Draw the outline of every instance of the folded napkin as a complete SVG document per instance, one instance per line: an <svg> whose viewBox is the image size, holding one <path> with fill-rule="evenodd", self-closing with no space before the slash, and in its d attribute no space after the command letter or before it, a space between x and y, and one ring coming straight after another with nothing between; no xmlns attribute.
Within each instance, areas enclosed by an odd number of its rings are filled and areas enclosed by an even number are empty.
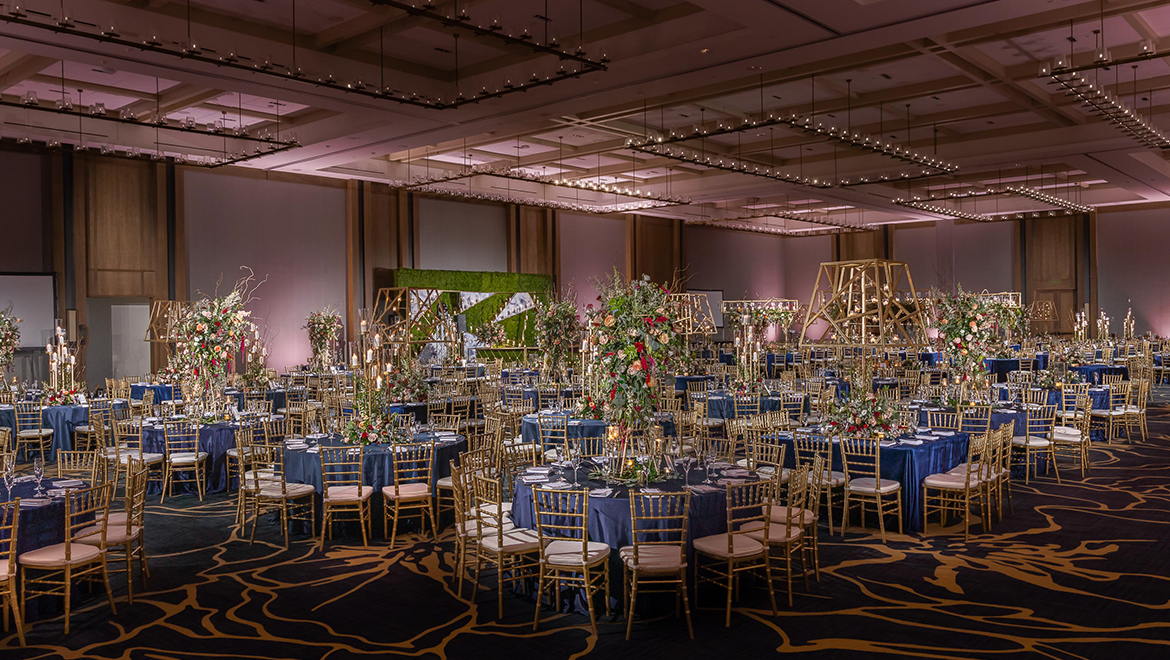
<svg viewBox="0 0 1170 660"><path fill-rule="evenodd" d="M724 470L723 475L730 477L747 477L751 475L751 473L748 469L736 468L734 469L730 469Z"/></svg>
<svg viewBox="0 0 1170 660"><path fill-rule="evenodd" d="M722 469L731 468L732 466L729 462L718 461L712 463L710 467L717 469Z"/></svg>
<svg viewBox="0 0 1170 660"><path fill-rule="evenodd" d="M306 453L319 453L320 449L319 445L306 449Z"/></svg>
<svg viewBox="0 0 1170 660"><path fill-rule="evenodd" d="M23 498L20 503L21 507L39 507L48 505L52 503L50 499L44 498Z"/></svg>
<svg viewBox="0 0 1170 660"><path fill-rule="evenodd" d="M31 481L35 480L35 476L31 475L23 475L15 478L13 483L22 483Z"/></svg>
<svg viewBox="0 0 1170 660"><path fill-rule="evenodd" d="M743 479L734 479L722 478L715 482L722 486L735 485L743 484L747 481Z"/></svg>
<svg viewBox="0 0 1170 660"><path fill-rule="evenodd" d="M882 440L878 443L880 447L890 447L895 446L898 442L891 440Z"/></svg>
<svg viewBox="0 0 1170 660"><path fill-rule="evenodd" d="M899 441L903 444L918 446L922 444L923 440L921 439L917 439L917 435L915 439L902 439Z"/></svg>
<svg viewBox="0 0 1170 660"><path fill-rule="evenodd" d="M913 437L919 440L933 440L936 438L932 435L928 434L917 434Z"/></svg>
<svg viewBox="0 0 1170 660"><path fill-rule="evenodd" d="M68 480L59 480L54 482L53 486L57 488L71 488L82 487L86 484L83 481L74 479Z"/></svg>
<svg viewBox="0 0 1170 660"><path fill-rule="evenodd" d="M1016 410L1012 409L1002 408L1004 409L996 409L995 411L996 413L1007 414L1013 414L1017 412Z"/></svg>
<svg viewBox="0 0 1170 660"><path fill-rule="evenodd" d="M328 437L327 434L321 433L313 433L315 434L310 434L306 436L306 438L315 439L320 439Z"/></svg>
<svg viewBox="0 0 1170 660"><path fill-rule="evenodd" d="M577 426L583 426L584 422L581 420L571 420L567 423L570 425Z"/></svg>
<svg viewBox="0 0 1170 660"><path fill-rule="evenodd" d="M567 489L571 486L567 481L559 480L555 482L548 482L546 485L547 488L552 489Z"/></svg>
<svg viewBox="0 0 1170 660"><path fill-rule="evenodd" d="M931 432L935 435L945 437L954 436L956 431L944 430L935 430Z"/></svg>
<svg viewBox="0 0 1170 660"><path fill-rule="evenodd" d="M613 493L613 489L609 488L600 488L596 489L593 489L589 492L591 497L597 497L601 498L608 497Z"/></svg>
<svg viewBox="0 0 1170 660"><path fill-rule="evenodd" d="M552 466L531 466L526 468L526 472L532 474L542 474L546 475L552 470Z"/></svg>
<svg viewBox="0 0 1170 660"><path fill-rule="evenodd" d="M291 450L305 449L309 446L304 443L286 443L285 448Z"/></svg>
<svg viewBox="0 0 1170 660"><path fill-rule="evenodd" d="M47 495L51 498L65 497L67 491L63 488L58 489L54 488L55 489L47 489Z"/></svg>
<svg viewBox="0 0 1170 660"><path fill-rule="evenodd" d="M549 479L549 476L535 475L525 475L520 477L520 481L524 483L532 484L541 483L547 483Z"/></svg>
<svg viewBox="0 0 1170 660"><path fill-rule="evenodd" d="M686 487L693 492L702 493L712 493L721 490L711 485L701 484L691 485Z"/></svg>

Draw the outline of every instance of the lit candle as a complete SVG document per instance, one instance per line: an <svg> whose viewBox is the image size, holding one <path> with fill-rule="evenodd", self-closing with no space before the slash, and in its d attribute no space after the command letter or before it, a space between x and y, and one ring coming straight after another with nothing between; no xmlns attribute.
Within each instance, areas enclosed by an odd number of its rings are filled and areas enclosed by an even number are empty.
<svg viewBox="0 0 1170 660"><path fill-rule="evenodd" d="M358 367L358 356L355 352L352 356L352 366L356 367L357 365Z"/></svg>

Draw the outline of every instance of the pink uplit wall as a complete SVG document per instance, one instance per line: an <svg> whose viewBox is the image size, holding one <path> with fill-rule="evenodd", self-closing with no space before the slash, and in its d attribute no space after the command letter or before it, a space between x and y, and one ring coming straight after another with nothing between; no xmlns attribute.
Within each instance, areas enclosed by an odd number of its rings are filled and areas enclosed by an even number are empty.
<svg viewBox="0 0 1170 660"><path fill-rule="evenodd" d="M240 265L251 266L259 280L267 277L250 308L269 344L268 366L279 369L305 362L311 355L303 320L311 311L331 305L345 314L345 190L337 187L274 181L196 171L185 172L184 206L190 297L197 299L200 291L212 295L218 279L222 277L221 293L241 276Z"/></svg>
<svg viewBox="0 0 1170 660"><path fill-rule="evenodd" d="M1132 308L1135 321L1135 331L1140 334L1151 331L1162 336L1170 335L1170 266L1167 249L1170 244L1170 210L1163 209L1098 213L1097 223L1098 307L1113 318L1113 331L1119 332L1127 310Z"/></svg>
<svg viewBox="0 0 1170 660"><path fill-rule="evenodd" d="M723 300L763 299L784 297L783 237L705 227L684 227L682 263L687 277L686 287L690 289L723 290ZM724 331L723 338L729 338Z"/></svg>
<svg viewBox="0 0 1170 660"><path fill-rule="evenodd" d="M810 237L784 239L784 248L785 298L794 299L803 304L809 304L821 263L832 261L832 236L815 236ZM819 322L810 328L810 336L819 338L825 329L825 324ZM803 318L793 325L798 332L803 323Z"/></svg>
<svg viewBox="0 0 1170 660"><path fill-rule="evenodd" d="M936 229L934 225L921 227L901 228L896 226L893 230L894 259L908 264L916 291L926 291L934 287L942 285L938 263L938 248L936 240Z"/></svg>
<svg viewBox="0 0 1170 660"><path fill-rule="evenodd" d="M591 282L594 278L610 277L615 267L624 274L626 261L626 223L624 219L557 212L560 250L560 285L562 290L571 286L581 310L587 305L596 303L598 294Z"/></svg>

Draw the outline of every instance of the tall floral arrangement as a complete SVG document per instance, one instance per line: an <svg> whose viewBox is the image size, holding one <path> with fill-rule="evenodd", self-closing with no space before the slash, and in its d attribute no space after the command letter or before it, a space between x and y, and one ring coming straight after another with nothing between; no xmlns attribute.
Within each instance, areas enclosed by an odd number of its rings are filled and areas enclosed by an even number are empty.
<svg viewBox="0 0 1170 660"><path fill-rule="evenodd" d="M379 377L373 383L359 372L355 377L355 387L353 403L354 411L353 417L348 421L344 430L343 437L349 444L365 446L372 444L382 444L388 442L392 430L384 408L387 397L388 384Z"/></svg>
<svg viewBox="0 0 1170 660"><path fill-rule="evenodd" d="M652 423L657 405L657 385L667 374L667 369L685 350L681 336L676 332L674 313L667 297L668 288L652 282L647 275L627 282L616 270L611 279L595 282L595 287L600 292L598 309L590 314L591 330L599 347L599 393L604 400L606 418L623 429Z"/></svg>
<svg viewBox="0 0 1170 660"><path fill-rule="evenodd" d="M250 274L238 281L231 291L224 296L206 297L196 302L184 312L176 324L177 337L176 351L171 360L171 368L181 381L190 383L196 395L205 398L216 398L225 386L232 369L237 352L251 352L250 359L262 361L259 331L244 306L255 298L251 295L259 285L254 283L250 269L243 268Z"/></svg>
<svg viewBox="0 0 1170 660"><path fill-rule="evenodd" d="M15 317L10 307L0 310L0 375L12 364L14 354L20 343L20 335L19 326L21 319Z"/></svg>
<svg viewBox="0 0 1170 660"><path fill-rule="evenodd" d="M860 386L851 388L849 397L842 402L836 403L826 415L825 422L833 434L839 434L872 437L879 435L895 437L900 435L910 428L898 411L894 402L888 398L876 396L870 389Z"/></svg>
<svg viewBox="0 0 1170 660"><path fill-rule="evenodd" d="M935 300L939 347L942 352L949 357L952 365L952 375L961 381L973 381L980 382L988 378L985 362L998 342L995 313L987 299L965 291L960 286L956 293L936 293Z"/></svg>
<svg viewBox="0 0 1170 660"><path fill-rule="evenodd" d="M581 322L578 316L576 302L572 297L558 298L551 294L543 299L535 299L534 317L537 347L543 359L542 373L551 380L560 380L570 362L573 348L579 341Z"/></svg>
<svg viewBox="0 0 1170 660"><path fill-rule="evenodd" d="M311 360L311 365L318 370L326 368L330 364L332 343L337 340L343 327L342 319L339 313L330 306L323 309L311 312L307 318L305 328L308 332L312 355Z"/></svg>

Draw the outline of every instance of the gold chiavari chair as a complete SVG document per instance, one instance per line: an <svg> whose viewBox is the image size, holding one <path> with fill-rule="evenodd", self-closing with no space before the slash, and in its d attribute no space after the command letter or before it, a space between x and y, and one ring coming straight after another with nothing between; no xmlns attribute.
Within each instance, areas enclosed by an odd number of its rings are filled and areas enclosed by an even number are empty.
<svg viewBox="0 0 1170 660"><path fill-rule="evenodd" d="M957 412L937 411L928 411L927 418L927 426L933 430L947 430L956 432L960 430L960 417Z"/></svg>
<svg viewBox="0 0 1170 660"><path fill-rule="evenodd" d="M1129 383L1122 382L1109 386L1108 402L1108 408L1099 410L1095 408L1091 410L1091 427L1105 431L1108 444L1112 444L1118 429L1126 424L1127 408L1130 402L1131 389Z"/></svg>
<svg viewBox="0 0 1170 660"><path fill-rule="evenodd" d="M1048 404L1048 391L1043 389L1031 387L1021 389L1021 401L1027 406L1045 405Z"/></svg>
<svg viewBox="0 0 1170 660"><path fill-rule="evenodd" d="M246 486L245 503L251 502L253 510L252 520L253 524L249 543L254 544L256 529L262 516L275 511L280 513L284 548L288 548L289 522L295 520L309 523L310 536L314 536L316 492L312 484L288 483L284 468L284 447L278 443L254 443L252 447L253 469L245 473Z"/></svg>
<svg viewBox="0 0 1170 660"><path fill-rule="evenodd" d="M144 542L145 506L149 474L148 466L132 458L128 464L123 511L110 513L105 540L105 549L108 561L125 561L125 571L127 578L127 595L129 604L133 604L133 565L136 556L139 565L141 582L144 589L149 572ZM79 542L97 546L97 536L91 535L84 538ZM122 569L115 567L110 572L122 572Z"/></svg>
<svg viewBox="0 0 1170 660"><path fill-rule="evenodd" d="M760 393L744 393L734 395L734 413L736 418L758 415L760 411Z"/></svg>
<svg viewBox="0 0 1170 660"><path fill-rule="evenodd" d="M104 584L112 615L117 613L108 573L106 547L108 513L113 485L108 483L88 488L66 491L64 499L65 542L45 546L19 555L17 561L20 566L21 597L20 610L26 613L28 597L59 596L63 598L65 611L64 634L69 634L72 605L73 580L92 579Z"/></svg>
<svg viewBox="0 0 1170 660"><path fill-rule="evenodd" d="M164 422L165 452L163 464L164 480L160 503L164 502L169 492L173 497L173 488L176 483L195 483L200 501L204 498L205 472L209 457L209 452L200 451L199 442L199 425L188 420ZM193 473L194 477L182 477Z"/></svg>
<svg viewBox="0 0 1170 660"><path fill-rule="evenodd" d="M1100 383L1104 385L1113 385L1122 383L1124 378L1122 374L1116 374L1100 373Z"/></svg>
<svg viewBox="0 0 1170 660"><path fill-rule="evenodd" d="M26 461L32 460L29 455L30 450L38 451L42 460L46 460L46 451L52 451L53 428L43 428L43 408L40 402L30 401L17 401L14 406L16 429L17 449L18 453L23 452Z"/></svg>
<svg viewBox="0 0 1170 660"><path fill-rule="evenodd" d="M1130 401L1124 406L1126 432L1127 440L1133 441L1132 427L1136 427L1140 431L1143 441L1148 441L1147 409L1150 386L1150 380L1134 378L1130 382Z"/></svg>
<svg viewBox="0 0 1170 660"><path fill-rule="evenodd" d="M539 554L537 597L533 627L534 631L538 629L545 590L551 590L550 603L559 611L560 593L564 586L578 586L584 590L589 612L592 631L597 634L594 597L603 590L606 616L611 613L609 593L609 562L610 547L605 543L589 541L589 490L555 490L537 486L532 489Z"/></svg>
<svg viewBox="0 0 1170 660"><path fill-rule="evenodd" d="M1054 426L1052 439L1053 445L1053 451L1056 457L1069 456L1075 460L1075 464L1079 464L1083 480L1089 467L1091 397L1085 394L1080 396L1077 402L1068 412L1076 412L1081 413L1080 417L1066 417L1063 425ZM1059 462L1054 467L1059 472Z"/></svg>
<svg viewBox="0 0 1170 660"><path fill-rule="evenodd" d="M364 462L361 447L321 447L320 449L320 458L322 469L323 528L319 548L323 549L326 535L332 540L332 525L336 514L356 513L362 531L363 547L368 547L368 530L371 525L371 516L369 501L373 494L375 488L364 484Z"/></svg>
<svg viewBox="0 0 1170 660"><path fill-rule="evenodd" d="M566 442L569 416L567 413L556 413L552 414L539 414L537 419L539 432L538 447L534 453L536 460L541 461L548 457L550 453L554 454L557 447L565 447Z"/></svg>
<svg viewBox="0 0 1170 660"><path fill-rule="evenodd" d="M432 537L437 534L433 511L432 492L432 474L434 454L434 445L431 441L423 443L396 445L392 453L394 484L382 487L384 502L384 530L391 530L388 536L391 549L395 544L399 519L403 517L409 518L418 516L420 520L420 533L424 533L426 520L430 520ZM391 527L391 516L394 522Z"/></svg>
<svg viewBox="0 0 1170 660"><path fill-rule="evenodd" d="M898 533L902 534L903 529L901 496L901 483L895 480L881 478L881 458L880 447L877 441L844 436L840 442L846 480L845 489L845 500L842 533L847 525L854 503L860 510L862 527L868 504L872 504L878 518L882 541L885 542L885 531L884 516L888 513L896 513L898 522Z"/></svg>
<svg viewBox="0 0 1170 660"><path fill-rule="evenodd" d="M475 497L474 521L477 539L474 568L475 582L478 588L482 570L495 568L497 580L497 597L498 617L503 618L503 587L509 583L520 583L537 576L539 563L537 555L541 542L536 532L526 529L514 528L506 513L507 503L503 501L501 481L482 474L471 474Z"/></svg>
<svg viewBox="0 0 1170 660"><path fill-rule="evenodd" d="M726 592L725 626L730 627L731 607L735 584L742 573L761 572L765 578L774 617L776 613L773 583L770 577L770 554L764 544L751 536L752 528L751 523L765 523L769 518L769 506L774 497L775 484L768 479L754 482L728 483L726 487L727 509L727 532L695 539L693 545L695 553L695 584L709 583L717 585Z"/></svg>
<svg viewBox="0 0 1170 660"><path fill-rule="evenodd" d="M687 539L689 524L690 491L664 493L630 492L631 544L620 549L619 554L623 567L627 620L626 639L630 639L638 593L674 593L681 601L690 639L694 638L687 590Z"/></svg>
<svg viewBox="0 0 1170 660"><path fill-rule="evenodd" d="M991 412L992 408L990 405L984 405L965 403L959 406L960 422L960 431L974 435L979 435L988 433L990 429Z"/></svg>
<svg viewBox="0 0 1170 660"><path fill-rule="evenodd" d="M809 590L808 578L811 549L805 538L806 516L812 515L808 508L808 497L810 466L802 466L794 470L787 489L787 506L779 507L774 502L766 506L767 516L763 521L747 523L743 528L748 530L749 537L765 545L769 554L767 577L770 583L774 581L773 571L777 560L783 560L786 586L789 607L793 606L793 594L792 583L794 559L799 555L805 584L805 591ZM780 550L779 554L773 554L773 550Z"/></svg>
<svg viewBox="0 0 1170 660"><path fill-rule="evenodd" d="M1043 405L1027 409L1023 434L1013 437L1013 463L1022 463L1025 467L1025 484L1029 482L1030 476L1036 476L1040 456L1046 454L1048 459L1055 464L1055 454L1053 448L1053 429L1055 425L1055 405ZM1060 483L1060 474L1056 469L1056 479Z"/></svg>
<svg viewBox="0 0 1170 660"><path fill-rule="evenodd" d="M1079 383L1063 383L1058 390L1058 408L1056 412L1056 417L1066 424L1079 419L1078 415L1083 413L1077 408L1081 396L1089 396L1088 389L1090 383L1083 382Z"/></svg>
<svg viewBox="0 0 1170 660"><path fill-rule="evenodd" d="M840 490L844 501L844 489L846 482L845 472L831 470L831 465L833 444L831 438L817 433L797 430L793 432L793 442L795 466L813 465L817 457L821 457L821 463L824 467L820 473L820 487L823 491L830 534L833 528L833 515L834 491ZM811 503L819 513L820 499ZM842 515L842 534L844 529L844 515Z"/></svg>
<svg viewBox="0 0 1170 660"><path fill-rule="evenodd" d="M94 426L99 425L107 428L110 422L112 406L112 401L106 398L90 400L85 424L77 426L74 430L74 448L84 450L101 449L101 443L95 436Z"/></svg>
<svg viewBox="0 0 1170 660"><path fill-rule="evenodd" d="M967 459L961 470L929 475L922 481L923 501L923 532L927 532L929 525L929 516L933 509L939 513L940 525L945 526L948 513L956 513L964 518L964 542L969 541L970 520L972 516L971 507L977 505L985 534L990 531L990 491L988 485L992 475L992 455L988 434L970 435Z"/></svg>
<svg viewBox="0 0 1170 660"><path fill-rule="evenodd" d="M20 646L25 646L24 629L21 606L17 599L16 586L17 565L16 561L19 523L20 497L0 504L0 601L3 605L0 615L3 619L3 629L6 634L9 630L8 613L11 609Z"/></svg>

